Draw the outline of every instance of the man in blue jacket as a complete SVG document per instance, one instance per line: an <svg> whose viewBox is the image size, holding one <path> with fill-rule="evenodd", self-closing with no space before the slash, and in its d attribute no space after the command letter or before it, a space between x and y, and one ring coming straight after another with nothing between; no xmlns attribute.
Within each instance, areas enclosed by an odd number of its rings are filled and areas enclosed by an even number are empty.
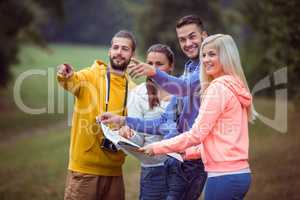
<svg viewBox="0 0 300 200"><path fill-rule="evenodd" d="M198 92L200 88L200 81L199 76L200 72L199 59L199 52L202 41L208 35L203 29L203 24L200 18L194 15L188 15L178 20L176 27L176 31L180 46L183 52L189 59L185 66L183 75L179 78L169 75L150 65L136 61L136 65L131 66L131 76L138 76L145 75L150 77L165 90L174 95L164 114L158 119L145 120L136 118L118 116L108 113L101 116L102 123L117 123L121 125L126 125L135 130L141 132L145 132L151 134L163 134L166 139L189 130L192 126L198 114L200 103L200 96ZM166 162L165 165L171 178L168 181L169 187L168 200L174 199L179 200L195 200L199 198L203 189L207 176L201 159L197 160L185 161L182 163L170 157ZM167 126L176 122L176 128Z"/></svg>

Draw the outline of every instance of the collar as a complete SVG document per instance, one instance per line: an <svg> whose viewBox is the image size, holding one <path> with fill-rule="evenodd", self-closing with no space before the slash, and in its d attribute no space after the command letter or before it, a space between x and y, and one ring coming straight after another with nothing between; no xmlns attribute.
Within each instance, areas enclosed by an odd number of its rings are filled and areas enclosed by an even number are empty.
<svg viewBox="0 0 300 200"><path fill-rule="evenodd" d="M198 70L200 63L199 64L199 59L191 59L187 61L185 65L185 72L187 73L191 73L197 70Z"/></svg>
<svg viewBox="0 0 300 200"><path fill-rule="evenodd" d="M113 69L109 63L108 69L110 72L111 73L118 76L123 77L125 77L126 71L122 71Z"/></svg>

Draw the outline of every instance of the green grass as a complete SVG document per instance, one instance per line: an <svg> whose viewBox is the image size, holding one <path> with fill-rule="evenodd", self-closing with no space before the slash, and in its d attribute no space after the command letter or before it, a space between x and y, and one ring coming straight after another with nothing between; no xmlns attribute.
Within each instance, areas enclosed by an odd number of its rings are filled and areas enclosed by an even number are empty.
<svg viewBox="0 0 300 200"><path fill-rule="evenodd" d="M50 45L47 51L30 46L24 46L21 51L20 56L20 64L13 67L14 78L6 90L0 91L1 96L0 105L1 114L0 115L0 128L1 126L0 138L9 137L13 131L14 135L21 132L26 129L44 126L48 124L52 124L66 118L66 103L68 98L66 92L64 92L64 102L59 103L65 105L64 114L58 113L58 85L56 81L56 65L63 63L71 63L78 71L78 69L92 65L95 59L100 59L106 62L108 61L107 48L103 47L80 46L62 45ZM24 112L19 108L16 100L14 100L14 88L22 73L31 72L33 70L40 70L47 75L32 75L27 77L20 85L20 92L16 92L20 95L23 104L31 108L37 109L40 108L46 108L46 113L37 115L29 114ZM53 110L47 109L49 104L53 106ZM51 93L52 89L53 88L53 94Z"/></svg>
<svg viewBox="0 0 300 200"><path fill-rule="evenodd" d="M299 145L300 137L299 133L300 127L299 121L300 116L295 107L291 104L288 105L288 133L280 133L267 126L258 120L255 124L250 126L250 162L252 171L253 179L251 188L247 197L247 199L261 199L265 200L282 199L286 199L293 200L300 199L300 195L298 191L300 184L299 180L300 174L299 168L300 164L300 143ZM258 111L264 115L269 116L272 120L274 113L274 100L268 99L256 99L255 104Z"/></svg>
<svg viewBox="0 0 300 200"><path fill-rule="evenodd" d="M65 130L64 132L46 134L48 135L30 135L30 137L25 137L15 142L11 141L6 144L2 144L0 147L1 167L0 172L1 177L0 184L0 199L37 199L62 199L64 184L65 173L67 164L66 156L68 151L68 134Z"/></svg>
<svg viewBox="0 0 300 200"><path fill-rule="evenodd" d="M26 79L22 85L21 92L22 90L22 95L26 104L39 105L44 105L48 100L48 90L46 89L53 85L48 85L48 80L54 82L54 86L56 86L56 68L58 64L67 63L72 64L75 68L77 70L81 68L90 66L93 64L94 60L99 59L103 60L107 63L108 59L107 52L107 48L101 47L78 46L64 45L50 45L48 51L43 51L30 46L23 47L20 57L20 64L14 67L15 80L14 81L18 78L20 74L26 72L30 70L42 70L47 74L46 76L36 75L31 76Z"/></svg>
<svg viewBox="0 0 300 200"><path fill-rule="evenodd" d="M54 200L63 199L63 196L67 166L69 139L69 130L65 128L44 133L43 131L26 136L0 144L0 177L0 199L5 200L19 199L26 200L28 199L35 200L49 199ZM138 191L137 190L136 185L138 181L138 171L139 166L136 161L132 157L128 157L124 169L124 176L126 181L127 195L128 199L136 199Z"/></svg>

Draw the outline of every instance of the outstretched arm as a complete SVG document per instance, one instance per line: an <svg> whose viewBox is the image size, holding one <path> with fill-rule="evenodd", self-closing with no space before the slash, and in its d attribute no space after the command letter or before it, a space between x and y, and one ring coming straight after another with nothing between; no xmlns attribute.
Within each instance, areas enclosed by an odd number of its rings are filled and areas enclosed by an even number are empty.
<svg viewBox="0 0 300 200"><path fill-rule="evenodd" d="M140 132L144 132L150 134L160 134L159 129L160 124L164 121L163 117L162 116L158 118L152 119L148 119L146 120L142 118L127 117L114 114L107 112L106 112L96 118L97 122L100 123L100 122L106 124L113 124L117 125L121 127L125 125L134 130Z"/></svg>
<svg viewBox="0 0 300 200"><path fill-rule="evenodd" d="M149 134L160 135L164 135L166 131L164 129L161 125L168 122L168 120L173 120L174 118L174 108L176 105L176 97L173 97L167 107L165 111L160 117L152 119L146 119L130 117L126 117L117 115L110 113L104 113L100 116L99 117L99 121L100 121L105 124L109 124L111 123L116 124L120 126L126 125L130 127L132 129L139 132L144 132Z"/></svg>
<svg viewBox="0 0 300 200"><path fill-rule="evenodd" d="M199 72L198 70L191 74L189 78L185 79L179 78L168 74L157 69L155 75L151 77L158 85L171 94L178 96L189 96L194 94L199 88L200 90L200 83Z"/></svg>
<svg viewBox="0 0 300 200"><path fill-rule="evenodd" d="M145 76L151 77L153 80L165 90L169 93L178 96L188 96L193 95L199 88L200 90L200 74L199 70L197 70L189 76L186 80L170 75L155 68L155 67L145 63L133 59L131 60L135 60L135 64L128 66L129 72L130 75L134 77Z"/></svg>
<svg viewBox="0 0 300 200"><path fill-rule="evenodd" d="M78 97L81 86L81 82L85 80L85 78L84 71L74 72L73 67L69 64L62 64L57 67L57 79L59 84L66 90L72 93L74 96Z"/></svg>
<svg viewBox="0 0 300 200"><path fill-rule="evenodd" d="M219 83L218 84L212 85L208 88L203 101L198 115L190 131L184 133L173 138L150 144L140 150L150 154L161 154L173 152L181 152L192 146L195 146L201 144L207 136L215 125L221 114L224 111L226 103L228 100L229 94L228 90L224 92L224 86Z"/></svg>
<svg viewBox="0 0 300 200"><path fill-rule="evenodd" d="M145 119L129 117L126 117L125 122L129 127L135 130L140 132L144 132L149 134L160 135L165 135L170 133L166 130L166 128L165 124L171 122L169 121L174 121L175 111L177 100L176 102L176 97L172 97L170 102L160 117L151 119Z"/></svg>

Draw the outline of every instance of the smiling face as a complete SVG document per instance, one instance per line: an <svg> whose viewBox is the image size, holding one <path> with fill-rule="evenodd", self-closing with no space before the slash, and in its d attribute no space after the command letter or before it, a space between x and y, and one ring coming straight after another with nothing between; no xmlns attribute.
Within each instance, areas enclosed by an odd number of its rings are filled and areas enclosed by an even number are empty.
<svg viewBox="0 0 300 200"><path fill-rule="evenodd" d="M160 52L149 52L147 56L147 63L153 66L154 66L162 71L166 72L170 72L172 70L173 66L172 62L171 64L170 62L165 54Z"/></svg>
<svg viewBox="0 0 300 200"><path fill-rule="evenodd" d="M202 54L201 57L204 67L206 74L210 76L214 79L220 76L224 75L223 67L220 61L219 53L212 45L208 44L206 44L203 48Z"/></svg>
<svg viewBox="0 0 300 200"><path fill-rule="evenodd" d="M117 37L113 38L111 46L109 50L109 55L111 67L116 70L119 70L124 71L129 63L131 58L133 55L132 43L130 39L125 38L121 37Z"/></svg>
<svg viewBox="0 0 300 200"><path fill-rule="evenodd" d="M188 24L176 29L177 35L179 42L181 48L183 52L188 58L193 59L197 59L199 54L199 47L200 47L203 40L204 34L205 34L198 25L191 23L193 24Z"/></svg>

